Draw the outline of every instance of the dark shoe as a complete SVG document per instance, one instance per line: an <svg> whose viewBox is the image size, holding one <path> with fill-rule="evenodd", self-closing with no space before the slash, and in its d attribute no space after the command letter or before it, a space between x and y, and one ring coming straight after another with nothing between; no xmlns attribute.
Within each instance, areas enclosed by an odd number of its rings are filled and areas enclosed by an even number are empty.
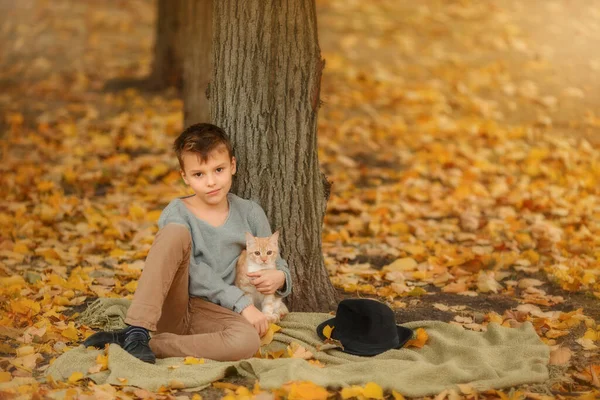
<svg viewBox="0 0 600 400"><path fill-rule="evenodd" d="M146 329L132 326L129 326L125 328L117 331L104 331L96 332L86 339L83 343L85 347L93 347L101 349L107 344L117 344L135 357L145 362L151 363L155 363L155 356L149 346L150 335Z"/></svg>
<svg viewBox="0 0 600 400"><path fill-rule="evenodd" d="M126 337L122 348L135 357L145 362L153 364L156 362L156 358L149 346L150 337L147 331L146 332L138 331L130 332Z"/></svg>

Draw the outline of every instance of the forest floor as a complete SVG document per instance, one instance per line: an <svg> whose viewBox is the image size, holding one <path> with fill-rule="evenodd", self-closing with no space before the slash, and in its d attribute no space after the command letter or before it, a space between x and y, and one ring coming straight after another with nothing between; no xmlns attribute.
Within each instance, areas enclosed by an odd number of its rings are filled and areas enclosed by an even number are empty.
<svg viewBox="0 0 600 400"><path fill-rule="evenodd" d="M326 65L322 81L319 123L319 154L322 168L333 185L323 232L324 261L341 296L379 298L394 308L398 323L439 319L482 332L490 321L513 327L529 321L552 350L551 364L564 372L541 393L528 386L479 392L448 390L430 398L501 399L599 398L600 390L600 60L600 4L583 0L514 1L424 0L418 2L337 0L317 1L320 42ZM42 374L56 357L79 344L92 330L79 324L76 317L95 297L132 296L155 231L159 212L172 198L186 193L169 147L182 126L182 104L176 91L105 90L106 84L118 78L143 78L150 72L155 17L153 3L145 0L86 2L67 0L0 0L0 184L3 188L0 225L0 398L92 398L117 395L123 398L163 398L193 395L166 387L162 394L94 386L88 380L75 377L67 384L46 383ZM229 377L226 384L201 390L204 399L235 395L232 389L254 383ZM274 393L289 395L289 386ZM344 397L335 387L329 393Z"/></svg>

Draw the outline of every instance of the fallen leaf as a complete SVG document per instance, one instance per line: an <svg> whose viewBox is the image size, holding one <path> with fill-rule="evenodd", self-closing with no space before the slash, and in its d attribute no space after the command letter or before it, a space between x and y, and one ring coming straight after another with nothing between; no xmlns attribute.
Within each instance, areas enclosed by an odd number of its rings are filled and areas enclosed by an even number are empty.
<svg viewBox="0 0 600 400"><path fill-rule="evenodd" d="M415 334L414 335L415 338L408 341L405 345L405 347L411 347L422 348L426 343L428 339L428 335L424 328L418 328Z"/></svg>
<svg viewBox="0 0 600 400"><path fill-rule="evenodd" d="M331 338L332 330L333 332L334 327L332 327L328 325L326 325L323 329L323 334L327 339Z"/></svg>
<svg viewBox="0 0 600 400"><path fill-rule="evenodd" d="M188 356L184 358L184 365L189 365L204 364L205 362L204 358L199 359L191 356Z"/></svg>
<svg viewBox="0 0 600 400"><path fill-rule="evenodd" d="M572 353L570 349L565 347L560 347L551 351L550 356L549 365L567 365L571 359Z"/></svg>
<svg viewBox="0 0 600 400"><path fill-rule="evenodd" d="M275 333L282 329L282 328L275 324L271 323L267 332L261 339L261 346L267 345L271 343L273 339Z"/></svg>
<svg viewBox="0 0 600 400"><path fill-rule="evenodd" d="M69 376L68 381L68 382L73 383L77 382L82 379L84 378L84 374L81 372L74 372Z"/></svg>

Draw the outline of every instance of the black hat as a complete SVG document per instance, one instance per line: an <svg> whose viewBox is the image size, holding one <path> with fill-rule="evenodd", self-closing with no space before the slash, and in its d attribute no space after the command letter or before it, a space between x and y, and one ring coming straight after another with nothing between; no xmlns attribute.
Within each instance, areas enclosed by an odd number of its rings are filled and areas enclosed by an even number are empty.
<svg viewBox="0 0 600 400"><path fill-rule="evenodd" d="M317 333L322 340L326 339L323 330L327 325L334 328L331 334L331 339L339 340L344 347L343 351L350 354L362 356L373 356L388 350L401 348L406 342L412 338L413 333L411 329L396 325L394 313L388 306L378 301L370 299L345 299L340 302L335 317L325 321L317 327Z"/></svg>

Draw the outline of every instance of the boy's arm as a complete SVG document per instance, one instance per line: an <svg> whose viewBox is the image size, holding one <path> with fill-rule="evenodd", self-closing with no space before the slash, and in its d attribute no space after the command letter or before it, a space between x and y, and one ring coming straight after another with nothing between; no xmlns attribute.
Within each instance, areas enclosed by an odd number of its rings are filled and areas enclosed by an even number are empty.
<svg viewBox="0 0 600 400"><path fill-rule="evenodd" d="M251 218L249 220L251 224L251 228L254 230L253 235L260 237L266 237L271 235L272 233L267 217L263 209L256 203L252 202ZM285 282L282 288L281 288L276 292L279 296L284 297L288 296L292 290L292 283L291 274L287 263L279 254L276 261L276 265L277 269L283 272L285 276Z"/></svg>

